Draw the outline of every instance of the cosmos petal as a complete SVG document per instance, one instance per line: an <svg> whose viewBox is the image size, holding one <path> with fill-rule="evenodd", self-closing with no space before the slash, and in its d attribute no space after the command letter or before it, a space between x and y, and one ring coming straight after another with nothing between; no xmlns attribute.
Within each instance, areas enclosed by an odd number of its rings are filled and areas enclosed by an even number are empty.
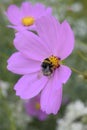
<svg viewBox="0 0 87 130"><path fill-rule="evenodd" d="M54 18L56 17L54 17L50 15L49 16L45 16L41 17L38 21L37 19L35 24L36 24L37 31L39 35L47 45L49 49L54 53L52 54L57 56L62 60L69 56L71 53L74 47L74 35L72 30L68 22L66 21L65 21L61 24Z"/></svg>
<svg viewBox="0 0 87 130"><path fill-rule="evenodd" d="M20 74L27 74L39 71L40 69L40 64L42 64L38 61L32 60L27 58L22 54L19 52L17 52L13 54L8 60L8 67L7 65L8 70L12 71L13 73Z"/></svg>
<svg viewBox="0 0 87 130"><path fill-rule="evenodd" d="M25 99L29 99L35 96L40 93L40 92L44 87L46 84L48 80L48 78L44 76L38 77L38 75L39 71L38 73L34 73L26 75L25 75L20 79L19 80L16 84L14 88L15 92L16 90L16 95L19 96L21 97L19 98Z"/></svg>
<svg viewBox="0 0 87 130"><path fill-rule="evenodd" d="M56 49L57 51L57 56L62 60L69 56L74 48L74 34L68 22L66 21L64 21L61 25L60 34L59 43Z"/></svg>
<svg viewBox="0 0 87 130"><path fill-rule="evenodd" d="M24 17L32 16L33 7L31 3L29 2L23 2L21 6L21 10L20 8L23 18Z"/></svg>
<svg viewBox="0 0 87 130"><path fill-rule="evenodd" d="M34 5L33 10L33 14L35 18L39 17L38 18L43 15L44 11L46 12L45 7L43 4L37 3L38 4Z"/></svg>
<svg viewBox="0 0 87 130"><path fill-rule="evenodd" d="M70 77L72 72L71 73L71 69L68 67L64 65L60 65L60 66L56 71L56 73L60 82L62 83L66 83Z"/></svg>
<svg viewBox="0 0 87 130"><path fill-rule="evenodd" d="M47 16L48 15L51 15L52 13L52 8L50 7L48 7L46 11Z"/></svg>
<svg viewBox="0 0 87 130"><path fill-rule="evenodd" d="M57 113L59 110L61 105L62 95L62 84L60 84L58 79L54 77L53 79L50 79L46 86L43 90L41 94L41 102L40 100L41 104L41 108L43 112L44 111L48 114L54 113L52 114L57 114Z"/></svg>
<svg viewBox="0 0 87 130"><path fill-rule="evenodd" d="M41 110L38 112L38 116L39 120L44 121L42 120L46 120L47 116L47 114Z"/></svg>
<svg viewBox="0 0 87 130"><path fill-rule="evenodd" d="M28 57L28 58L36 60L41 61L48 57L48 55L49 57L51 53L50 52L46 46L46 44L44 44L44 42L39 38L40 37L35 34L31 32L27 31L22 31L24 32L18 32L16 35L15 39L14 40L14 44L17 50L18 50Z"/></svg>
<svg viewBox="0 0 87 130"><path fill-rule="evenodd" d="M42 16L47 15L52 13L52 9L50 7L46 8L43 4L39 3L38 2L35 6L34 4L33 11L34 9L33 14L33 16L36 18L38 18Z"/></svg>
<svg viewBox="0 0 87 130"><path fill-rule="evenodd" d="M20 24L20 12L18 7L14 5L10 5L8 8L7 12L5 13L9 20L12 24L16 25Z"/></svg>
<svg viewBox="0 0 87 130"><path fill-rule="evenodd" d="M24 105L27 113L30 117L31 116L38 118L40 120L45 120L47 117L46 112L45 114L42 110L41 112L41 109L36 107L37 103L39 106L40 102L40 96L38 95L36 96L33 98L32 98L26 102L25 103Z"/></svg>
<svg viewBox="0 0 87 130"><path fill-rule="evenodd" d="M18 25L7 25L8 28L11 28L15 30L16 31L23 31L29 28L30 27L25 27L20 24L21 25L16 26Z"/></svg>
<svg viewBox="0 0 87 130"><path fill-rule="evenodd" d="M59 38L60 24L53 16L49 15L48 16L44 16L37 20L36 21L35 23L37 31L40 37L44 42L47 46L49 50L50 49L52 52L52 54L54 54L56 49L57 43L59 42Z"/></svg>
<svg viewBox="0 0 87 130"><path fill-rule="evenodd" d="M35 19L35 20L40 17L44 15L51 14L52 12L52 10L49 6L46 10L46 7L42 4L38 3L34 5L33 5L29 2L23 2L21 8L21 10L23 17L28 16L34 17Z"/></svg>

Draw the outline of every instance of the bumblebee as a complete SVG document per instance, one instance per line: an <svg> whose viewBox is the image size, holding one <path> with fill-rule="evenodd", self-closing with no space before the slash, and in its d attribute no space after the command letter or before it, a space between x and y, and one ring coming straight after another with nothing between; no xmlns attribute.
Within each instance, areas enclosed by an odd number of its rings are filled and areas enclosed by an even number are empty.
<svg viewBox="0 0 87 130"><path fill-rule="evenodd" d="M42 69L42 71L43 75L48 76L50 76L54 71L56 69L59 67L60 67L60 58L59 58L56 56L52 55L48 58L44 59L44 60L41 65Z"/></svg>
<svg viewBox="0 0 87 130"><path fill-rule="evenodd" d="M42 69L43 75L48 76L49 76L53 73L54 69L54 67L52 63L49 58L46 58L42 63L41 65Z"/></svg>

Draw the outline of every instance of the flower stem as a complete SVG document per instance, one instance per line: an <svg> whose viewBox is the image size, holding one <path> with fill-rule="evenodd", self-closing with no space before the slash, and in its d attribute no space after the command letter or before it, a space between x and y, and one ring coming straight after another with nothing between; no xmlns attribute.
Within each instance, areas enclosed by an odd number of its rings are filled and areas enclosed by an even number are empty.
<svg viewBox="0 0 87 130"><path fill-rule="evenodd" d="M85 58L84 55L79 51L77 52L80 57L84 60L87 61L87 60L86 56Z"/></svg>
<svg viewBox="0 0 87 130"><path fill-rule="evenodd" d="M83 73L76 69L72 67L70 67L72 71L76 72L78 74L83 75Z"/></svg>

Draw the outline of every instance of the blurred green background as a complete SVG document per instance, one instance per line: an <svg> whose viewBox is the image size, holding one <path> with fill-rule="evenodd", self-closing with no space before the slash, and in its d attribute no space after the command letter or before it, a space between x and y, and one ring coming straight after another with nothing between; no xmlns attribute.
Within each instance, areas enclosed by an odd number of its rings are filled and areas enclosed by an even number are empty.
<svg viewBox="0 0 87 130"><path fill-rule="evenodd" d="M64 115L65 107L66 109L66 105L67 104L63 103L58 115L54 116L55 115L50 115L47 120L42 122L37 119L32 119L28 116L27 115L24 109L23 102L19 97L16 97L13 87L17 80L18 80L19 76L13 74L6 69L7 64L7 60L10 56L15 50L13 46L14 32L12 29L6 27L9 23L4 13L10 4L15 4L19 6L23 0L0 0L0 130L51 130L55 130L56 126L56 120ZM63 100L67 97L69 100L69 102L79 99L86 103L87 101L87 0L37 0L39 1L33 0L29 0L33 3L41 2L47 6L51 6L52 7L54 16L58 18L60 22L61 22L66 19L71 25L74 31L76 40L75 43L75 48L72 54L65 60L65 64L71 67L73 71L72 75L68 82L64 85Z"/></svg>

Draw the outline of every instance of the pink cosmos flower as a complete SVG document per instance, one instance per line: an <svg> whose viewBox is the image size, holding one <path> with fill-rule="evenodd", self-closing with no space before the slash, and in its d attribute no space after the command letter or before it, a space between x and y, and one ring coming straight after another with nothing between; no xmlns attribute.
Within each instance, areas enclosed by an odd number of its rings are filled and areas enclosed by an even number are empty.
<svg viewBox="0 0 87 130"><path fill-rule="evenodd" d="M71 72L70 68L64 65L63 65L61 61L68 57L71 53L74 47L74 35L72 30L70 26L67 21L64 21L64 22L60 24L53 16L43 16L43 17L37 20L35 24L37 29L38 35L33 34L33 33L28 31L18 32L14 40L14 44L16 48L19 52L14 53L9 59L7 68L14 73L24 75L16 84L14 88L16 92L16 95L23 99L29 99L35 96L40 93L41 93L40 103L41 105L41 109L47 113L48 114L52 113L55 114L58 112L61 104L62 96L62 84L65 84L69 78L71 74Z"/></svg>
<svg viewBox="0 0 87 130"><path fill-rule="evenodd" d="M52 11L50 7L49 6L46 10L46 7L42 4L38 3L34 5L33 5L29 2L23 2L20 8L19 8L15 5L10 5L7 10L6 13L6 15L8 19L12 25L7 26L15 29L19 31L20 30L27 29L31 30L35 30L35 21L42 16L46 15L51 14Z"/></svg>
<svg viewBox="0 0 87 130"><path fill-rule="evenodd" d="M25 109L27 113L29 116L38 118L40 120L46 120L47 116L47 114L40 109L40 96L39 95L31 99L26 102L25 102L24 106L25 104Z"/></svg>

